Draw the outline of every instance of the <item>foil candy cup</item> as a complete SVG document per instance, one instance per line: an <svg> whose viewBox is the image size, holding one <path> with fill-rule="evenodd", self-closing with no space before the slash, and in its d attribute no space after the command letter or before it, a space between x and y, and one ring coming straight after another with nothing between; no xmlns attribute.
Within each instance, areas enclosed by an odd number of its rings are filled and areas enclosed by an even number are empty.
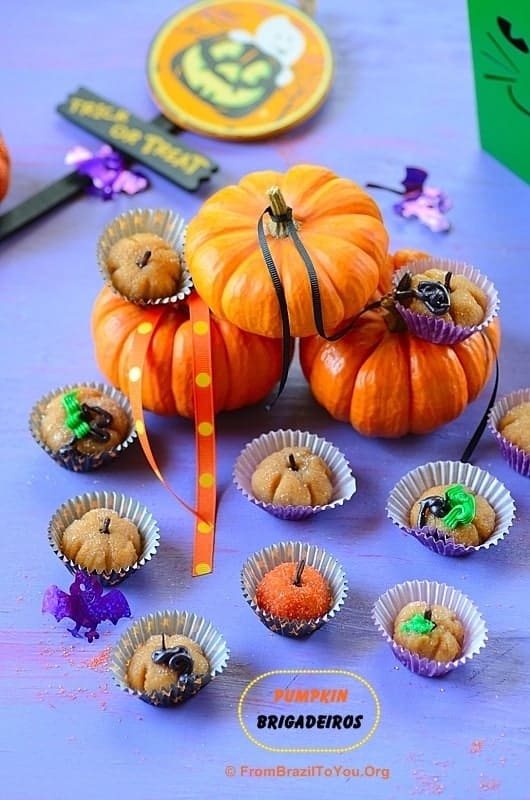
<svg viewBox="0 0 530 800"><path fill-rule="evenodd" d="M376 626L390 646L395 656L400 662L414 673L428 677L440 677L468 661L484 647L488 637L485 621L472 601L460 591L446 584L429 581L412 580L394 586L378 598L372 610L372 616ZM397 644L393 638L394 620L404 606L413 601L423 601L431 605L437 604L452 610L457 616L464 629L464 639L461 656L457 659L449 662L438 662L423 657Z"/></svg>
<svg viewBox="0 0 530 800"><path fill-rule="evenodd" d="M440 461L427 463L411 471L400 479L390 493L386 508L387 516L399 527L429 549L441 555L450 556L464 556L495 546L508 534L515 516L515 505L510 493L503 484L486 471L467 463L448 461ZM433 486L461 484L484 498L493 508L496 516L495 529L487 540L477 547L460 544L433 528L427 527L411 527L410 522L410 510L423 492Z"/></svg>
<svg viewBox="0 0 530 800"><path fill-rule="evenodd" d="M520 404L530 402L530 388L527 388L514 391L497 401L492 408L488 416L488 426L498 445L502 455L512 469L525 477L530 477L530 453L520 448L511 442L499 432L498 427L500 421L511 409Z"/></svg>
<svg viewBox="0 0 530 800"><path fill-rule="evenodd" d="M91 575L95 575L103 586L115 586L137 571L154 556L158 548L160 537L158 524L146 507L134 499L115 492L99 491L76 496L68 500L57 509L48 525L48 539L53 551L71 573L81 570ZM138 528L142 542L142 550L136 562L129 567L100 573L81 566L63 553L61 545L64 532L69 525L89 511L98 508L105 508L115 511L120 517L129 519Z"/></svg>
<svg viewBox="0 0 530 800"><path fill-rule="evenodd" d="M244 598L261 622L274 633L295 638L307 637L335 616L340 610L348 593L348 585L345 573L340 563L323 549L306 543L289 541L272 545L250 556L242 567L241 576L241 584ZM256 603L256 589L262 578L275 567L285 562L298 562L305 558L306 564L318 570L330 586L332 597L332 605L326 614L311 620L285 619L264 611Z"/></svg>
<svg viewBox="0 0 530 800"><path fill-rule="evenodd" d="M37 443L56 463L65 468L75 472L86 472L91 471L111 462L116 458L136 440L137 436L131 406L126 396L116 388L97 382L81 382L56 389L42 397L33 407L30 414L29 423L30 432ZM59 394L65 394L81 387L92 388L107 396L120 405L127 415L130 421L130 427L125 439L113 448L108 450L103 450L96 454L88 454L80 452L74 447L57 451L52 451L41 437L41 421L47 405Z"/></svg>
<svg viewBox="0 0 530 800"><path fill-rule="evenodd" d="M182 302L190 295L193 288L193 282L185 261L184 253L186 226L184 218L169 209L132 209L120 215L110 222L99 238L97 246L97 258L99 269L106 284L115 292L125 299L137 305L156 305ZM116 289L108 272L107 261L110 249L120 240L138 233L151 233L159 236L167 242L178 254L181 260L182 271L180 284L177 292L170 296L142 301L131 300Z"/></svg>
<svg viewBox="0 0 530 800"><path fill-rule="evenodd" d="M230 652L223 637L208 620L188 611L167 611L151 613L139 619L123 633L115 648L111 657L110 668L117 686L124 691L152 705L165 707L177 705L195 695L212 680L223 672L229 659ZM210 671L203 675L191 675L188 680L176 683L165 691L158 691L150 694L133 689L129 685L127 677L128 665L136 649L151 636L162 633L170 635L181 634L196 642L202 649L210 665Z"/></svg>
<svg viewBox="0 0 530 800"><path fill-rule="evenodd" d="M406 272L416 275L430 269L439 269L445 272L449 271L456 275L461 275L467 278L487 295L487 305L482 322L476 326L466 326L458 325L452 322L447 322L439 317L410 311L407 307L396 301L396 307L406 324L408 330L420 338L439 344L455 344L484 329L490 324L498 312L500 302L497 291L493 283L475 268L465 263L446 259L429 258L411 262L396 272L393 277L393 288L395 289Z"/></svg>
<svg viewBox="0 0 530 800"><path fill-rule="evenodd" d="M356 481L344 456L336 447L322 438L308 432L287 429L266 433L248 443L241 452L234 465L233 476L234 483L247 499L274 516L286 520L300 520L322 511L342 505L353 496L356 490ZM253 494L251 480L256 468L267 456L288 446L297 447L306 447L325 461L330 470L333 489L332 497L329 503L321 506L282 506L260 501Z"/></svg>

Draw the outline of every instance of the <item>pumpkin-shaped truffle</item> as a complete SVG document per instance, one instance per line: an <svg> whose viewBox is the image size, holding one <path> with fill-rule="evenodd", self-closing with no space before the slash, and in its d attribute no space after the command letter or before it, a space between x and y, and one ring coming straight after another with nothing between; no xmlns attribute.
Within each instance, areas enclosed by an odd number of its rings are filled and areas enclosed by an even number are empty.
<svg viewBox="0 0 530 800"><path fill-rule="evenodd" d="M298 562L287 562L279 564L264 575L256 589L256 603L261 610L282 619L310 620L320 618L329 611L332 604L332 595L329 584L318 570L302 561Z"/></svg>
<svg viewBox="0 0 530 800"><path fill-rule="evenodd" d="M323 506L330 501L333 490L330 471L325 461L306 447L289 447L270 454L259 463L252 476L252 490L256 498L263 502L283 506Z"/></svg>
<svg viewBox="0 0 530 800"><path fill-rule="evenodd" d="M458 544L475 547L486 541L494 531L496 523L495 511L487 500L466 487L454 485L437 485L425 490L411 508L410 515L410 527L417 528L426 526L435 530L436 534L446 539L451 539Z"/></svg>
<svg viewBox="0 0 530 800"><path fill-rule="evenodd" d="M54 454L71 445L79 454L94 455L111 450L124 441L129 434L132 422L125 410L115 399L93 387L82 385L67 392L60 392L49 401L42 413L39 433L42 441Z"/></svg>
<svg viewBox="0 0 530 800"><path fill-rule="evenodd" d="M209 671L210 665L200 645L185 635L179 634L154 634L139 646L133 654L127 668L127 680L130 687L135 690L149 694L168 690L182 678L187 679L193 676L204 675Z"/></svg>
<svg viewBox="0 0 530 800"><path fill-rule="evenodd" d="M179 290L182 269L180 256L173 247L160 236L147 232L139 232L119 240L110 248L107 257L106 266L112 285L123 295L133 302L144 302L172 296Z"/></svg>
<svg viewBox="0 0 530 800"><path fill-rule="evenodd" d="M310 335L318 331L317 318L320 310L325 331L329 331L361 310L377 288L382 274L388 270L387 257L388 236L377 204L359 185L323 167L312 165L296 165L283 174L271 170L249 173L236 185L225 187L210 197L189 224L186 237L186 261L198 293L218 317L227 319L244 330L270 337L285 337L288 317L289 334L295 337ZM267 267L265 249L270 252L272 263ZM258 233L260 219L262 223L263 242ZM293 229L305 253L296 245Z"/></svg>
<svg viewBox="0 0 530 800"><path fill-rule="evenodd" d="M497 426L498 431L511 443L525 452L530 453L530 402L523 402L512 407L500 420Z"/></svg>
<svg viewBox="0 0 530 800"><path fill-rule="evenodd" d="M96 299L92 314L92 330L98 366L109 381L129 396L130 366L129 355L135 333L142 324L156 326L147 351L142 380L142 403L144 408L159 414L193 417L193 363L192 328L186 303L172 304L157 309L128 302L105 286ZM210 327L213 377L212 384L215 413L251 405L266 397L278 380L281 372L282 356L281 341L250 334L225 321L219 320L212 316Z"/></svg>
<svg viewBox="0 0 530 800"><path fill-rule="evenodd" d="M131 520L119 516L113 509L95 508L87 512L77 520L73 521L64 531L60 545L63 554L81 568L98 573L108 573L132 566L138 559L142 551L142 539L137 527Z"/></svg>
<svg viewBox="0 0 530 800"><path fill-rule="evenodd" d="M452 322L458 325L468 327L478 326L484 319L488 300L485 292L464 275L455 274L435 268L430 268L410 276L407 281L405 291L411 295L399 300L411 312L433 316L437 316L447 322ZM442 286L446 291L440 294L447 294L448 308L444 311L446 304L441 307L433 306L430 301L428 289L437 285Z"/></svg>
<svg viewBox="0 0 530 800"><path fill-rule="evenodd" d="M404 606L398 614L394 622L394 630L393 637L396 643L421 657L440 662L449 662L458 659L461 655L464 638L464 629L455 612L441 605L430 605L423 601L413 601Z"/></svg>

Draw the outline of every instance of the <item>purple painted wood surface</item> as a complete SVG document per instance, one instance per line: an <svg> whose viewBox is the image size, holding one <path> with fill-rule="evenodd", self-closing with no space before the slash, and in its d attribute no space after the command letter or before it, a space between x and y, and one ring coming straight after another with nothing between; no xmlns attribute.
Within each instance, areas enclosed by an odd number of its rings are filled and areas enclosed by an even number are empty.
<svg viewBox="0 0 530 800"><path fill-rule="evenodd" d="M317 116L298 129L268 142L236 145L184 134L182 138L220 164L221 170L197 195L190 195L153 174L149 193L108 203L84 195L0 245L2 304L2 484L4 514L0 689L1 707L0 774L4 797L14 800L81 800L126 791L130 800L256 796L320 797L323 793L370 798L441 797L528 799L529 628L527 611L530 562L526 538L530 521L529 482L506 467L491 437L485 434L473 461L508 485L517 505L517 519L509 536L496 547L467 559L442 558L400 533L383 513L388 492L403 473L430 460L457 459L483 411L488 391L455 422L430 435L394 441L365 440L317 407L298 369L293 370L285 394L269 414L261 407L219 417L219 507L215 572L203 578L190 578L192 521L151 474L138 447L110 468L82 476L58 468L32 441L26 424L32 403L56 385L101 378L94 361L89 322L91 306L102 283L95 262L96 237L111 218L134 206L172 207L189 219L212 191L257 168L283 169L300 162L322 163L357 181L399 185L406 164L422 165L453 200L452 231L444 237L392 214L393 194L375 193L390 232L392 248L412 247L475 264L494 281L501 295L503 326L499 393L530 385L528 342L530 188L478 148L466 11L463 3L421 4L413 0L352 4L329 0L318 5L317 19L330 39L337 60L333 92ZM116 689L108 669L109 654L128 621L101 626L101 639L91 644L71 638L65 627L39 611L44 588L54 583L66 588L70 577L47 543L46 529L54 510L71 495L107 488L133 495L150 508L161 526L162 542L154 560L122 586L135 616L167 608L188 609L208 617L225 635L232 655L226 672L186 705L170 713L150 707ZM54 107L80 84L120 101L146 119L156 114L144 74L147 48L160 24L185 4L168 0L78 4L29 0L4 9L0 44L2 130L13 157L13 181L2 212L65 173L64 155L76 142L94 148L95 141L55 114ZM359 749L339 754L281 754L261 749L247 739L236 716L239 697L249 682L267 670L320 668L350 670L370 682L381 701L381 721L373 737ZM231 483L232 464L246 442L265 431L288 426L310 430L333 441L347 456L359 484L356 496L342 508L297 524L277 520L246 501ZM419 678L400 665L375 629L370 614L375 598L394 584L414 578L444 581L472 597L486 619L490 634L486 648L469 663L439 681ZM284 639L265 630L245 604L239 584L240 567L249 554L275 541L297 538L327 548L346 568L351 592L341 613L306 642ZM187 421L147 416L153 445L165 475L183 497L194 498L193 426ZM388 769L389 778L344 775L275 778L265 772L280 765L293 769L311 766ZM254 778L240 772L244 765L262 772Z"/></svg>

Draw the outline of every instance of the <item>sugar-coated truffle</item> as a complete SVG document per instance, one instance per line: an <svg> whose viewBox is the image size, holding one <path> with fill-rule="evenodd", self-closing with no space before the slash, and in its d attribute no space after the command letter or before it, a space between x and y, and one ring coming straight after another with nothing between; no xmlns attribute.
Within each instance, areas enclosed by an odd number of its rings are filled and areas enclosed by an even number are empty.
<svg viewBox="0 0 530 800"><path fill-rule="evenodd" d="M470 488L454 485L436 485L428 488L421 494L410 510L410 524L412 528L427 527L432 528L438 535L462 545L473 547L479 546L489 538L495 530L496 522L496 515L495 511L488 501L483 497L474 493ZM452 501L447 498L451 496L451 489L461 489L473 499L474 510L472 517L468 522L449 524Z"/></svg>
<svg viewBox="0 0 530 800"><path fill-rule="evenodd" d="M330 610L332 603L332 594L329 584L317 569L303 562L282 562L263 576L256 589L256 603L263 611L283 619L300 620L311 620L322 616Z"/></svg>
<svg viewBox="0 0 530 800"><path fill-rule="evenodd" d="M252 476L251 483L253 494L259 501L284 506L318 506L327 504L331 499L333 492L331 473L325 461L306 447L287 446L269 455L258 464Z"/></svg>
<svg viewBox="0 0 530 800"><path fill-rule="evenodd" d="M116 289L130 300L138 302L153 300L172 296L178 292L182 271L181 258L175 249L161 237L156 234L144 232L125 237L119 240L110 248L106 264L111 282Z"/></svg>
<svg viewBox="0 0 530 800"><path fill-rule="evenodd" d="M511 408L501 419L498 424L498 430L505 438L520 449L530 453L530 402L523 402Z"/></svg>
<svg viewBox="0 0 530 800"><path fill-rule="evenodd" d="M94 387L80 386L71 391L58 393L43 409L40 425L40 437L46 446L55 453L72 444L79 453L92 455L111 450L124 441L130 432L131 420L123 407L114 399Z"/></svg>
<svg viewBox="0 0 530 800"><path fill-rule="evenodd" d="M404 606L394 620L394 626L393 637L396 643L421 657L440 662L454 661L461 656L464 639L464 629L455 612L441 605L430 605L424 601L413 601Z"/></svg>
<svg viewBox="0 0 530 800"><path fill-rule="evenodd" d="M443 284L448 288L450 305L448 311L443 314L436 314L442 319L466 327L478 326L484 319L487 306L487 297L484 291L463 275L451 273L449 278L447 272L433 267L411 277L410 289L418 291L420 283L425 281ZM417 297L402 302L410 311L421 314L433 315L433 311L428 308L424 301Z"/></svg>
<svg viewBox="0 0 530 800"><path fill-rule="evenodd" d="M127 568L136 563L142 551L142 539L137 527L131 520L119 516L115 511L105 508L95 508L87 512L77 520L73 521L64 531L60 544L63 554L81 568L99 573L107 573Z"/></svg>
<svg viewBox="0 0 530 800"><path fill-rule="evenodd" d="M127 667L127 682L132 689L150 694L154 692L170 690L172 686L176 684L181 676L190 675L206 675L210 668L209 662L200 645L187 636L180 634L154 634L138 647L133 654Z"/></svg>

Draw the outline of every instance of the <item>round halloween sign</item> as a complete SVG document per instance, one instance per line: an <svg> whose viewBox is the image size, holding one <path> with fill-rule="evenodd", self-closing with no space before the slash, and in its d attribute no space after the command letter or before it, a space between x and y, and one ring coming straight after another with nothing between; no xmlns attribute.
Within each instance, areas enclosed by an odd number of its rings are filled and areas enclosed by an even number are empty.
<svg viewBox="0 0 530 800"><path fill-rule="evenodd" d="M167 21L155 36L148 53L148 79L155 102L169 119L181 127L209 136L233 140L257 139L270 136L301 123L315 113L329 92L333 69L331 49L324 34L308 15L293 5L273 0L203 0L186 8Z"/></svg>

